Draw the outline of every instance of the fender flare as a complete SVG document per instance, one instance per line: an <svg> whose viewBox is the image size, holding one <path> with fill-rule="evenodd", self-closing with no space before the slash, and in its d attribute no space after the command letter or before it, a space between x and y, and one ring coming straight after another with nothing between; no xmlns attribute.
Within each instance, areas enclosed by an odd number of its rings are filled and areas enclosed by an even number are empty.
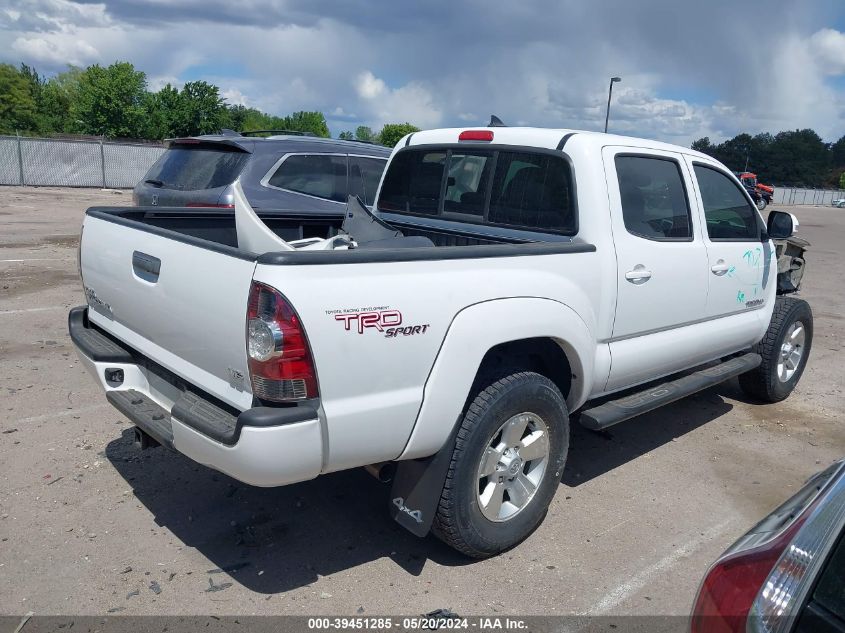
<svg viewBox="0 0 845 633"><path fill-rule="evenodd" d="M399 460L417 459L435 454L452 434L484 356L491 348L503 343L532 338L551 338L560 345L569 360L573 375L572 385L566 404L572 410L583 403L584 395L590 393L592 386L596 340L590 328L572 308L555 300L531 297L518 297L486 301L466 307L455 316L447 331L425 384L422 403L408 442Z"/></svg>

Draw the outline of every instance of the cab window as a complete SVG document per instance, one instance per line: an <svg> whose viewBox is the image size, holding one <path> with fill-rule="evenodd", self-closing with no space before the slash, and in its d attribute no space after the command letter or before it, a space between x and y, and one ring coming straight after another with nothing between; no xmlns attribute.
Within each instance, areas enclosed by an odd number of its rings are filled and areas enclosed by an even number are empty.
<svg viewBox="0 0 845 633"><path fill-rule="evenodd" d="M401 151L394 156L386 172L377 206L382 211L450 217L466 222L506 226L521 229L555 232L571 235L577 232L574 189L570 164L563 156L549 152L455 147L435 150L427 149L410 149Z"/></svg>

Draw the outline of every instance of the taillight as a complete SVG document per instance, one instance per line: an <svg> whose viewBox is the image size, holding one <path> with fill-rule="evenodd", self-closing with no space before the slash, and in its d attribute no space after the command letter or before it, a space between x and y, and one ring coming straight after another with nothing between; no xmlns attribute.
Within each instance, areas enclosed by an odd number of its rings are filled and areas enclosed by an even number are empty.
<svg viewBox="0 0 845 633"><path fill-rule="evenodd" d="M494 137L493 131L489 130L464 130L459 135L459 141L492 141Z"/></svg>
<svg viewBox="0 0 845 633"><path fill-rule="evenodd" d="M279 402L318 397L316 374L306 335L298 316L286 299L275 288L253 281L250 291L247 316L247 347L250 376L253 394L260 399Z"/></svg>
<svg viewBox="0 0 845 633"><path fill-rule="evenodd" d="M780 536L765 545L722 558L709 571L700 589L691 620L691 633L745 633L748 615L755 600L774 567L803 521L799 520Z"/></svg>
<svg viewBox="0 0 845 633"><path fill-rule="evenodd" d="M839 462L811 479L805 487L737 542L708 572L698 593L691 620L691 633L743 633L752 632L785 633L791 629L807 591L833 543L837 540L845 518L845 463Z"/></svg>

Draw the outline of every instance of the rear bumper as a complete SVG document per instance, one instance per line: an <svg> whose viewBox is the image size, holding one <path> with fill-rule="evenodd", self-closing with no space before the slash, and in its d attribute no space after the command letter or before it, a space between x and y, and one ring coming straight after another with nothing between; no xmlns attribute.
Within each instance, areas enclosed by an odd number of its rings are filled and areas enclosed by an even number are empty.
<svg viewBox="0 0 845 633"><path fill-rule="evenodd" d="M321 472L323 457L323 442L317 402L306 402L290 407L256 407L239 412L215 400L131 348L108 336L88 322L86 306L71 309L68 319L69 332L82 362L104 390L109 401L134 424L163 444L202 464L223 472L243 482L258 486L278 486L314 478Z"/></svg>

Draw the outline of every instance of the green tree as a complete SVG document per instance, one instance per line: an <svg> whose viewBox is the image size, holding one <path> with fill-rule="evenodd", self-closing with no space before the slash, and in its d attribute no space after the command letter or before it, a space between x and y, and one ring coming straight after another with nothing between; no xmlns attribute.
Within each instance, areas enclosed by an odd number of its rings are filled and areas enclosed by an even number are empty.
<svg viewBox="0 0 845 633"><path fill-rule="evenodd" d="M367 142L371 142L375 141L375 136L371 128L362 125L357 127L355 133L355 139L361 141Z"/></svg>
<svg viewBox="0 0 845 633"><path fill-rule="evenodd" d="M842 136L830 146L831 160L833 167L845 167L845 136Z"/></svg>
<svg viewBox="0 0 845 633"><path fill-rule="evenodd" d="M84 71L71 65L67 71L60 73L46 81L41 89L40 111L39 115L45 132L73 132L77 126L71 118L71 105L76 101L79 90L80 81Z"/></svg>
<svg viewBox="0 0 845 633"><path fill-rule="evenodd" d="M800 186L822 186L829 175L831 160L829 148L823 141L816 132L810 129L779 132L773 139L770 149L770 177L772 181Z"/></svg>
<svg viewBox="0 0 845 633"><path fill-rule="evenodd" d="M337 136L341 140L354 140L355 137L352 131L343 131Z"/></svg>
<svg viewBox="0 0 845 633"><path fill-rule="evenodd" d="M218 87L203 81L194 81L185 84L179 94L179 109L174 132L176 136L188 136L218 132L227 120L227 110L223 100L220 96Z"/></svg>
<svg viewBox="0 0 845 633"><path fill-rule="evenodd" d="M158 140L178 136L177 130L180 124L180 120L186 117L182 114L183 106L183 101L179 91L168 83L156 93L147 93L145 103L147 126L145 137Z"/></svg>
<svg viewBox="0 0 845 633"><path fill-rule="evenodd" d="M845 190L845 172L842 172L839 177L839 188Z"/></svg>
<svg viewBox="0 0 845 633"><path fill-rule="evenodd" d="M711 142L709 137L703 137L696 140L691 144L691 149L697 151L704 153L709 154L713 151L714 147Z"/></svg>
<svg viewBox="0 0 845 633"><path fill-rule="evenodd" d="M406 135L421 130L407 122L399 124L385 124L378 136L379 143L387 147L393 147Z"/></svg>
<svg viewBox="0 0 845 633"><path fill-rule="evenodd" d="M0 133L7 134L13 134L18 131L25 132L33 132L37 127L37 104L28 78L12 65L6 64L0 64Z"/></svg>
<svg viewBox="0 0 845 633"><path fill-rule="evenodd" d="M317 136L326 138L330 138L330 132L323 113L315 111L311 112L305 111L300 111L283 118L283 124L282 129L312 133Z"/></svg>
<svg viewBox="0 0 845 633"><path fill-rule="evenodd" d="M112 137L128 137L135 138L143 136L147 127L145 102L146 98L146 74L136 70L132 64L127 62L117 62L105 68L98 65L89 66L80 76L76 97L70 104L69 116L71 129L82 133L101 135Z"/></svg>

